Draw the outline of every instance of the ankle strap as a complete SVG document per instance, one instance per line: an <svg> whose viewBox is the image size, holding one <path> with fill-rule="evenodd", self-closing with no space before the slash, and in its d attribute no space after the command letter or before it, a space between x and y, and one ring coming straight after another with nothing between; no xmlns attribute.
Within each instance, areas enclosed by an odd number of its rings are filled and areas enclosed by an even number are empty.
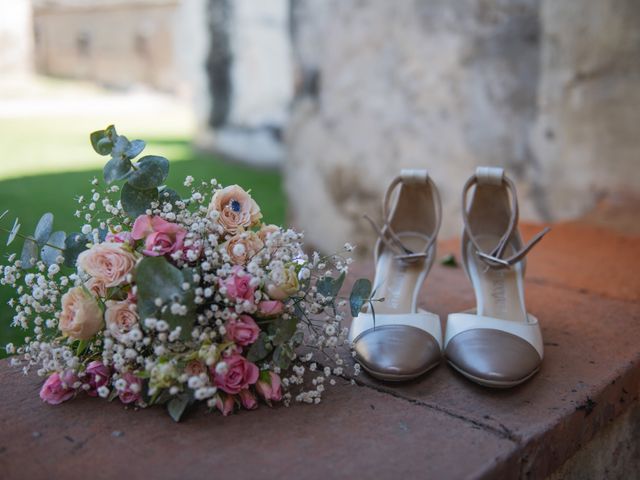
<svg viewBox="0 0 640 480"><path fill-rule="evenodd" d="M437 234L440 228L442 215L442 209L441 202L437 188L429 176L427 169L403 169L398 176L395 177L389 185L385 194L383 202L383 224L381 228L367 215L364 216L371 224L378 235L380 240L392 251L396 252L396 259L410 262L427 257L428 253L434 244L437 238ZM391 216L394 212L390 210L389 206L393 192L401 185L418 185L420 184L429 184L431 188L433 202L435 207L436 225L433 234L429 236L425 249L421 252L415 252L405 246L391 226Z"/></svg>
<svg viewBox="0 0 640 480"><path fill-rule="evenodd" d="M462 213L464 225L467 236L476 250L476 254L491 268L506 268L511 266L524 258L531 249L550 231L549 226L537 233L526 245L509 257L503 258L504 252L512 237L516 231L519 217L519 213L516 187L510 178L505 175L503 168L491 167L478 167L475 174L467 180L463 189L462 198ZM467 199L469 190L476 185L482 185L505 186L509 192L511 199L511 214L507 229L494 248L489 252L483 252L471 228L467 208Z"/></svg>

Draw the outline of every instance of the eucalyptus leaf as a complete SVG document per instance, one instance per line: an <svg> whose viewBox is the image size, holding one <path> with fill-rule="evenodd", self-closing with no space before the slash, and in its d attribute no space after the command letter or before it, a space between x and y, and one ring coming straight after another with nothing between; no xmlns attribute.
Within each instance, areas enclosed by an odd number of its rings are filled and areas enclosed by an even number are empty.
<svg viewBox="0 0 640 480"><path fill-rule="evenodd" d="M24 268L30 268L34 266L37 261L39 257L39 247L36 241L30 237L31 238L26 239L22 250L21 257L21 261Z"/></svg>
<svg viewBox="0 0 640 480"><path fill-rule="evenodd" d="M103 173L104 179L107 184L110 184L116 181L124 179L130 173L132 169L132 165L130 160L126 158L114 157L106 163L103 169Z"/></svg>
<svg viewBox="0 0 640 480"><path fill-rule="evenodd" d="M113 146L112 142L108 135L106 130L100 130L90 133L90 139L92 146L96 152L101 155L105 156L110 154Z"/></svg>
<svg viewBox="0 0 640 480"><path fill-rule="evenodd" d="M261 360L268 356L272 348L269 343L268 336L263 332L261 332L257 340L251 346L248 351L247 355L247 359L252 362L256 362Z"/></svg>
<svg viewBox="0 0 640 480"><path fill-rule="evenodd" d="M275 365L284 370L288 369L290 365L293 356L293 352L287 344L283 344L275 348L273 355L273 361Z"/></svg>
<svg viewBox="0 0 640 480"><path fill-rule="evenodd" d="M453 268L458 267L458 263L454 254L450 253L440 259L441 266L442 265L447 267L451 267Z"/></svg>
<svg viewBox="0 0 640 480"><path fill-rule="evenodd" d="M112 158L116 159L127 159L126 153L130 147L130 143L127 138L128 137L122 136L116 136L113 146L111 153Z"/></svg>
<svg viewBox="0 0 640 480"><path fill-rule="evenodd" d="M158 189L154 188L147 190L139 190L129 185L129 183L124 183L121 193L121 199L122 205L126 213L132 218L136 218L140 215L145 214L147 209L151 208L151 203L158 200Z"/></svg>
<svg viewBox="0 0 640 480"><path fill-rule="evenodd" d="M319 293L325 297L331 297L333 300L337 296L344 282L345 276L344 271L339 277L335 278L326 276L320 279L317 283L317 289Z"/></svg>
<svg viewBox="0 0 640 480"><path fill-rule="evenodd" d="M51 234L53 230L53 223L54 217L52 213L45 213L40 219L35 229L34 238L38 244L39 247L42 248Z"/></svg>
<svg viewBox="0 0 640 480"><path fill-rule="evenodd" d="M154 156L150 155L141 158L135 165L135 169L128 175L127 180L128 184L137 189L142 190L147 190L161 185L167 178L169 171L169 162L166 158L159 156Z"/></svg>
<svg viewBox="0 0 640 480"><path fill-rule="evenodd" d="M89 247L87 245L91 239L82 233L73 232L65 240L65 248L64 255L65 260L64 264L69 267L75 267L78 256Z"/></svg>
<svg viewBox="0 0 640 480"><path fill-rule="evenodd" d="M169 203L175 206L177 202L182 200L181 196L174 190L168 187L160 188L159 198L161 205Z"/></svg>
<svg viewBox="0 0 640 480"><path fill-rule="evenodd" d="M298 320L297 318L292 316L288 319L279 319L273 323L275 330L275 334L272 340L273 345L278 346L287 342L290 340L296 331Z"/></svg>
<svg viewBox="0 0 640 480"><path fill-rule="evenodd" d="M41 248L40 254L42 261L47 265L51 265L57 263L57 257L64 256L64 252L66 236L65 232L61 231L55 231L48 239L45 246Z"/></svg>
<svg viewBox="0 0 640 480"><path fill-rule="evenodd" d="M188 393L183 393L176 396L167 403L167 410L171 417L175 422L179 422L185 411L191 402L191 398Z"/></svg>
<svg viewBox="0 0 640 480"><path fill-rule="evenodd" d="M141 319L156 318L164 320L169 324L170 328L174 329L179 325L182 329L181 337L185 339L189 338L193 327L196 307L194 289L190 288L185 291L182 287L183 283L192 281L193 273L190 269L181 270L171 264L163 257L146 257L138 264L135 274L137 287L138 305L138 311ZM154 303L159 298L165 306L176 302L187 307L186 315L172 314L169 307L164 312ZM142 320L143 328L146 328Z"/></svg>
<svg viewBox="0 0 640 480"><path fill-rule="evenodd" d="M355 317L358 315L364 303L370 299L372 287L371 282L367 279L362 278L357 280L354 284L350 296L350 307L352 316Z"/></svg>
<svg viewBox="0 0 640 480"><path fill-rule="evenodd" d="M13 226L9 234L9 236L6 245L9 246L15 239L19 232L21 225L18 218L16 218L14 222Z"/></svg>
<svg viewBox="0 0 640 480"><path fill-rule="evenodd" d="M134 140L130 142L128 147L124 153L125 156L130 159L133 159L143 151L146 145L143 140Z"/></svg>

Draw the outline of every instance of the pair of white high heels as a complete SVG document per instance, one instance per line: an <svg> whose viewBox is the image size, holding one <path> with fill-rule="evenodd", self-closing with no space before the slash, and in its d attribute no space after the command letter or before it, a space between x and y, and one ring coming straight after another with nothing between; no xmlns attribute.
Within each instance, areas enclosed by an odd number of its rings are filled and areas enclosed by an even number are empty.
<svg viewBox="0 0 640 480"><path fill-rule="evenodd" d="M383 204L383 223L375 249L376 274L373 287L377 298L385 298L372 312L365 309L353 320L349 335L358 361L369 374L384 381L400 381L416 378L438 365L444 355L451 366L469 379L485 386L503 388L517 385L532 377L539 370L543 357L543 343L538 320L526 311L523 288L526 255L549 229L542 230L524 247L517 229L518 205L515 186L500 167L479 167L463 188L463 213L462 262L475 291L477 307L467 312L450 314L443 339L439 316L417 308L419 293L436 256L436 240L441 222L441 204L437 188L425 170L403 170L389 185ZM473 194L469 202L467 197L473 187Z"/></svg>

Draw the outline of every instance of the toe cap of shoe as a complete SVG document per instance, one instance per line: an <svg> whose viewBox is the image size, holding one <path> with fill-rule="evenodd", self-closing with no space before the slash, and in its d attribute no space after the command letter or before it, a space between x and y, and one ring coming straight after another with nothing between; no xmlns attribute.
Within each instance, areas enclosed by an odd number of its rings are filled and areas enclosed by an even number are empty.
<svg viewBox="0 0 640 480"><path fill-rule="evenodd" d="M485 329L475 329L463 332L457 335L448 342L445 350L445 354L449 362L464 373L483 381L509 384L510 383L517 383L529 377L540 367L541 359L535 348L526 341L519 337L499 330Z"/></svg>
<svg viewBox="0 0 640 480"><path fill-rule="evenodd" d="M369 373L387 380L400 379L407 379L418 376L431 368L440 362L441 356L440 346L435 338L427 332L414 327L398 325L386 325L367 331L354 341L354 349L356 353L356 358Z"/></svg>

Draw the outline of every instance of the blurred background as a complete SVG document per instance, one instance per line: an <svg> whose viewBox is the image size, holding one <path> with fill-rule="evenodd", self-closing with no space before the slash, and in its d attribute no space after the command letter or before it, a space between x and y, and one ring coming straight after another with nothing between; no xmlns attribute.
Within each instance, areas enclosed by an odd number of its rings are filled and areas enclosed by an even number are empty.
<svg viewBox="0 0 640 480"><path fill-rule="evenodd" d="M631 205L626 225L636 224L640 177L638 158L640 114L640 3L635 0L578 0L564 3L551 0L335 0L0 0L0 205L19 218L28 233L45 210L56 214L58 229L78 230L73 198L90 190L89 181L100 173L104 160L92 151L88 133L114 123L121 134L149 141L148 151L172 159L171 184L179 186L186 175L250 187L269 221L303 229L311 246L330 252L350 240L365 254L375 238L361 215L378 216L382 193L399 168L428 168L440 189L444 204L443 236L457 235L460 228L460 190L477 165L503 165L518 184L523 218L543 222L585 217L606 225L619 205ZM5 317L0 332L0 345L11 339ZM12 292L2 292L2 306Z"/></svg>

